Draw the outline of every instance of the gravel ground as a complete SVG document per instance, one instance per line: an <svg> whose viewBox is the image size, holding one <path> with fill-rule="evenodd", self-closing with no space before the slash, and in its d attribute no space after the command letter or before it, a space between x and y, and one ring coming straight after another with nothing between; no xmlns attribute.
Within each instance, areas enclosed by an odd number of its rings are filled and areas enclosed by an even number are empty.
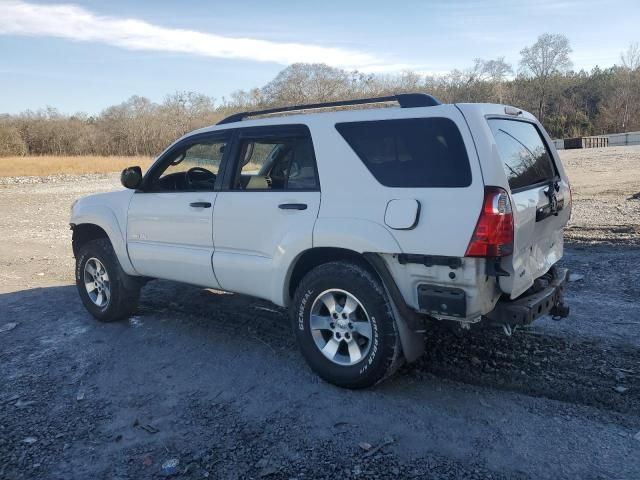
<svg viewBox="0 0 640 480"><path fill-rule="evenodd" d="M363 391L344 391L320 381L302 362L283 311L263 301L161 281L151 282L143 291L140 312L127 322L100 325L84 311L73 285L73 263L67 226L70 202L81 195L118 188L117 175L0 179L0 228L4 235L0 252L0 479L141 478L312 478L640 479L640 241L640 200L628 199L640 190L640 148L622 148L561 152L572 179L574 206L564 264L583 277L571 283L568 298L573 313L561 323L546 319L509 337L496 330L459 332L439 324L430 328L425 356L382 385Z"/></svg>
<svg viewBox="0 0 640 480"><path fill-rule="evenodd" d="M589 244L606 242L615 244L621 241L640 246L640 146L629 146L594 149L559 151L571 180L575 202L572 219L566 232L566 238L571 241Z"/></svg>

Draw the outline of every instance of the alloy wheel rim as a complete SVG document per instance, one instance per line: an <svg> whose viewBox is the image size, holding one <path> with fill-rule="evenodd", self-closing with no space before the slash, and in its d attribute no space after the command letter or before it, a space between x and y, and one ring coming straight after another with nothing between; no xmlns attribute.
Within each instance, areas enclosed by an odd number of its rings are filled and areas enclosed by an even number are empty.
<svg viewBox="0 0 640 480"><path fill-rule="evenodd" d="M93 304L101 308L106 308L110 301L111 297L109 276L103 264L99 259L92 257L85 263L83 279L87 293Z"/></svg>
<svg viewBox="0 0 640 480"><path fill-rule="evenodd" d="M352 366L362 361L370 351L373 341L373 330L372 323L368 314L359 300L352 294L346 291L338 289L329 289L319 294L312 305L310 313L310 330L316 346L325 357L334 363L343 366Z"/></svg>

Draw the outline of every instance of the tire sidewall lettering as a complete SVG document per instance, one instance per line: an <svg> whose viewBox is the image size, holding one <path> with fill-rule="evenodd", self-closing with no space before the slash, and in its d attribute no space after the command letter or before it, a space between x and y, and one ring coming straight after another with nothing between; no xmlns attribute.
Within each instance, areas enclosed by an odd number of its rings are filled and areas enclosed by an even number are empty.
<svg viewBox="0 0 640 480"><path fill-rule="evenodd" d="M75 273L76 277L76 280L79 281L81 280L81 271L83 270L85 261L86 259L86 254L82 256L81 256L76 263L76 269Z"/></svg>
<svg viewBox="0 0 640 480"><path fill-rule="evenodd" d="M305 313L307 304L309 299L313 293L313 289L308 289L305 293L300 303L298 311L297 322L298 328L301 332L305 330Z"/></svg>
<svg viewBox="0 0 640 480"><path fill-rule="evenodd" d="M296 290L290 312L292 326L303 355L310 366L324 380L339 386L350 388L361 388L373 385L386 377L394 366L398 353L398 339L394 325L394 318L384 292L376 279L362 265L338 262L329 262L315 268L305 276ZM354 296L366 311L371 330L371 337L367 354L353 365L341 364L328 359L322 351L322 342L318 342L311 328L311 312L316 299L324 292L333 289L342 290Z"/></svg>
<svg viewBox="0 0 640 480"><path fill-rule="evenodd" d="M378 328L376 319L374 315L370 316L370 321L372 325L373 337L373 343L370 351L366 360L360 369L359 373L361 374L365 373L375 360L377 356L379 344L378 336Z"/></svg>

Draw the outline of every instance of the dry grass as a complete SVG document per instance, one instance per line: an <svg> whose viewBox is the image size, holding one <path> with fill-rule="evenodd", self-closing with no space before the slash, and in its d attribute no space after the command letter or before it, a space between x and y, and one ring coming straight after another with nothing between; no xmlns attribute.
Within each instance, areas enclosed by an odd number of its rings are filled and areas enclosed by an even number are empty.
<svg viewBox="0 0 640 480"><path fill-rule="evenodd" d="M142 167L143 171L150 165L153 159L145 157L112 156L108 157L100 156L35 156L17 157L0 157L0 177L17 176L42 176L60 174L78 174L118 172L129 166L138 165Z"/></svg>

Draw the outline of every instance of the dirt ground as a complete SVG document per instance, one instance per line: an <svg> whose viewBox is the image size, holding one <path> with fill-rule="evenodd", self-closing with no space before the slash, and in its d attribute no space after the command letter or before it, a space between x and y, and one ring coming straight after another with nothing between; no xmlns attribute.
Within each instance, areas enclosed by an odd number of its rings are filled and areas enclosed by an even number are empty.
<svg viewBox="0 0 640 480"><path fill-rule="evenodd" d="M563 263L582 278L569 284L570 318L560 323L546 318L508 338L500 331L477 331L462 335L438 325L429 330L425 356L382 385L363 391L345 391L322 382L308 369L297 349L284 311L264 301L161 281L151 282L143 291L139 314L128 321L101 325L86 313L75 291L68 219L71 200L86 194L118 188L117 175L0 179L0 479L57 479L190 478L257 478L600 479L640 479L640 200L631 197L640 191L640 147L561 152L572 180L574 207Z"/></svg>
<svg viewBox="0 0 640 480"><path fill-rule="evenodd" d="M560 151L561 157L570 177L575 201L572 220L566 232L566 239L590 244L606 241L616 243L622 242L640 245L640 146Z"/></svg>
<svg viewBox="0 0 640 480"><path fill-rule="evenodd" d="M95 174L120 171L125 168L132 165L140 165L144 170L152 163L152 159L148 157L136 156L88 156L22 156L0 157L0 177L7 177L15 175L32 176L45 176L65 173L74 175Z"/></svg>

